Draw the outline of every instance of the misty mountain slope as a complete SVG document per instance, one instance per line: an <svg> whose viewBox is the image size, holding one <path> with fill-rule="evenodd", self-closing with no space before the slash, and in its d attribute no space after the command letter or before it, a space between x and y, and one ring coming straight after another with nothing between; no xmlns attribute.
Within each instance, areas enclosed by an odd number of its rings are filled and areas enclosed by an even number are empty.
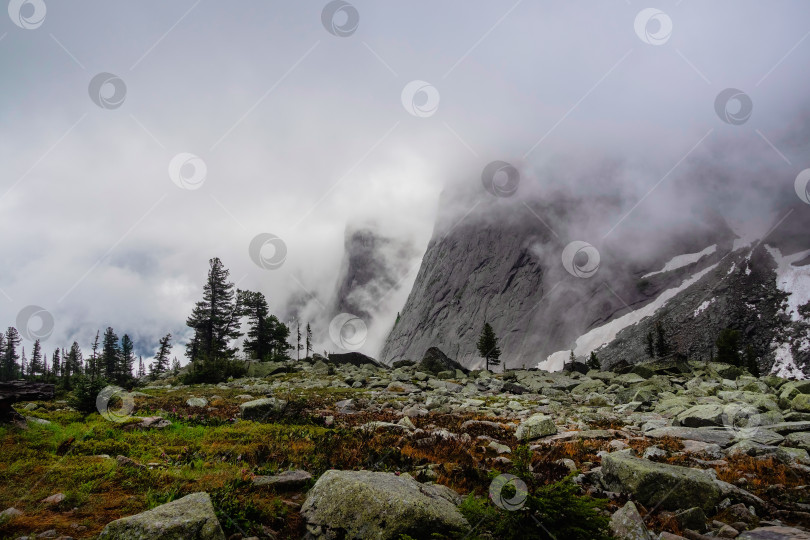
<svg viewBox="0 0 810 540"><path fill-rule="evenodd" d="M362 226L347 226L345 233L344 254L338 278L333 310L333 315L340 313L349 313L364 319L367 325L378 311L380 302L401 284L402 280L410 269L409 265L418 253L409 241L386 236L380 233L371 224Z"/></svg>
<svg viewBox="0 0 810 540"><path fill-rule="evenodd" d="M535 365L557 351L570 349L578 337L632 310L640 309L696 271L706 269L731 251L735 235L720 217L708 210L684 214L678 222L652 223L643 214L627 220L627 226L600 247L601 266L591 279L582 279L566 272L560 257L567 244L581 235L593 237L567 224L581 224L584 217L601 214L587 211L595 204L591 201L560 198L543 201L501 201L483 203L464 215L448 210L438 216L437 226L400 319L390 333L380 356L384 362L420 358L428 348L435 345L468 368L482 364L475 345L484 322L490 322L499 338L504 367ZM603 198L597 207L618 215L618 202ZM670 261L683 254L700 254L687 260ZM553 224L553 230L542 223Z"/></svg>

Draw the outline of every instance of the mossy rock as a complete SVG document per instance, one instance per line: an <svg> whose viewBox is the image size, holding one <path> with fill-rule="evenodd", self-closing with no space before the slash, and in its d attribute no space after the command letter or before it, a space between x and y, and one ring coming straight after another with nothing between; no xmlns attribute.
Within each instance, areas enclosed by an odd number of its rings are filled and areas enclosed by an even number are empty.
<svg viewBox="0 0 810 540"><path fill-rule="evenodd" d="M406 535L421 538L433 533L444 534L459 533L469 529L469 524L456 507L461 498L451 490L442 485L421 484L408 475L367 471L347 471L329 470L320 477L308 494L300 513L306 519L308 538L373 538L381 540L399 539Z"/></svg>
<svg viewBox="0 0 810 540"><path fill-rule="evenodd" d="M143 513L119 519L108 524L97 538L101 540L143 540L159 538L163 540L186 540L192 538L199 540L225 540L225 536L214 511L209 495L203 491L186 496Z"/></svg>
<svg viewBox="0 0 810 540"><path fill-rule="evenodd" d="M647 507L657 506L667 510L679 510L699 506L705 511L711 511L721 498L721 491L711 475L705 471L691 468L658 463L636 457L624 452L614 452L603 457L602 462L603 481L612 490L630 494Z"/></svg>

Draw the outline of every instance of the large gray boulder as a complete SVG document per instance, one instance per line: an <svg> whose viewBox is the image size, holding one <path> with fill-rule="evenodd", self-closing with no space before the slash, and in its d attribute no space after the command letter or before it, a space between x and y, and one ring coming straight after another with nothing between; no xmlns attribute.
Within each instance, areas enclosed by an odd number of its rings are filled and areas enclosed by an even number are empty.
<svg viewBox="0 0 810 540"><path fill-rule="evenodd" d="M724 417L724 405L717 403L713 404L704 404L696 405L679 414L677 418L681 425L687 427L722 426Z"/></svg>
<svg viewBox="0 0 810 540"><path fill-rule="evenodd" d="M159 538L163 540L226 540L216 516L209 495L204 492L197 492L140 514L119 519L108 524L102 531L98 538L100 540L149 540Z"/></svg>
<svg viewBox="0 0 810 540"><path fill-rule="evenodd" d="M243 420L253 420L260 421L266 419L269 415L282 411L286 405L286 401L272 397L259 399L243 403L240 406L241 416Z"/></svg>
<svg viewBox="0 0 810 540"><path fill-rule="evenodd" d="M448 488L438 485L421 484L408 475L367 471L345 471L329 470L320 477L308 494L300 513L306 521L307 538L318 539L352 538L399 539L401 535L425 537L433 533L446 533L466 531L470 526L457 508L458 496Z"/></svg>
<svg viewBox="0 0 810 540"><path fill-rule="evenodd" d="M611 490L630 494L637 500L648 507L656 506L668 510L679 510L697 506L706 511L712 510L722 494L713 477L706 471L691 468L658 463L635 457L626 452L616 452L605 455L602 459L602 467L603 481Z"/></svg>
<svg viewBox="0 0 810 540"><path fill-rule="evenodd" d="M515 437L520 441L533 440L544 436L556 434L557 430L552 418L543 414L538 413L531 416L521 423L518 427L515 433Z"/></svg>
<svg viewBox="0 0 810 540"><path fill-rule="evenodd" d="M466 373L469 371L459 363L451 359L446 355L437 347L430 347L425 353L422 359L416 366L416 370L436 375L443 371L451 371L460 370Z"/></svg>
<svg viewBox="0 0 810 540"><path fill-rule="evenodd" d="M791 527L777 526L759 527L758 528L744 532L737 537L738 540L810 540L810 533Z"/></svg>

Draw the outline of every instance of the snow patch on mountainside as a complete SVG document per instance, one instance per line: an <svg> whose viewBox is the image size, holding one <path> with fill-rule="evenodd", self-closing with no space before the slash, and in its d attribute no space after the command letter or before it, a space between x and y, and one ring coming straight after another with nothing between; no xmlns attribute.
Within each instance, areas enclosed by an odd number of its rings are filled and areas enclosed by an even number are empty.
<svg viewBox="0 0 810 540"><path fill-rule="evenodd" d="M681 268L699 261L702 257L713 254L717 250L717 245L715 244L697 253L678 255L667 262L661 270L643 275L642 279Z"/></svg>
<svg viewBox="0 0 810 540"><path fill-rule="evenodd" d="M574 353L576 357L583 357L602 346L611 342L621 330L636 324L646 317L651 316L671 299L717 267L719 263L715 264L697 273L685 280L677 287L666 290L653 301L645 306L613 320L604 325L591 330L577 339L575 344ZM538 363L538 368L548 371L558 371L562 369L564 364L569 359L570 351L558 351L548 356L545 360ZM716 245L711 247L713 252Z"/></svg>
<svg viewBox="0 0 810 540"><path fill-rule="evenodd" d="M801 370L796 365L794 361L790 346L788 343L782 343L775 351L775 360L771 372L771 374L784 378L804 379L805 377Z"/></svg>
<svg viewBox="0 0 810 540"><path fill-rule="evenodd" d="M702 312L706 309L714 302L715 302L716 298L711 299L703 302L694 312L694 316L696 317Z"/></svg>
<svg viewBox="0 0 810 540"><path fill-rule="evenodd" d="M777 273L776 284L780 290L789 294L786 312L793 321L800 321L801 317L798 311L798 307L803 305L810 301L810 265L798 267L793 265L794 262L799 261L810 255L810 249L787 256L782 256L780 249L765 245L767 250L777 264L776 275Z"/></svg>

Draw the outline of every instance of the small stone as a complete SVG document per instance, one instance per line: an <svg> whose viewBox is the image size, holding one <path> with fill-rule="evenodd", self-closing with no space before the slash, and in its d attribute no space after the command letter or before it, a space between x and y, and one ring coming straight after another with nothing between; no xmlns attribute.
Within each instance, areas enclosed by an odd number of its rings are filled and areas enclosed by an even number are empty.
<svg viewBox="0 0 810 540"><path fill-rule="evenodd" d="M41 500L40 502L51 505L55 505L61 503L65 499L65 495L62 493L56 493Z"/></svg>
<svg viewBox="0 0 810 540"><path fill-rule="evenodd" d="M191 407L199 407L197 408L206 407L208 404L207 399L200 397L193 397L186 400L186 404Z"/></svg>

